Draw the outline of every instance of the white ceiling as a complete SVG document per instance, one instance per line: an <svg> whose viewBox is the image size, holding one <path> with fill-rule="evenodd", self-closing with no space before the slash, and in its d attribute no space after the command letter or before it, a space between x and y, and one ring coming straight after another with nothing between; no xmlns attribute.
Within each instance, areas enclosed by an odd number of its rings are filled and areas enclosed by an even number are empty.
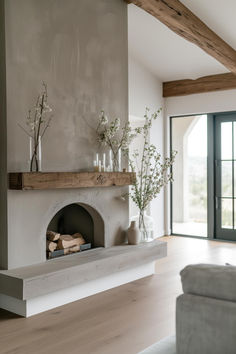
<svg viewBox="0 0 236 354"><path fill-rule="evenodd" d="M128 9L129 54L146 67L162 81L168 81L182 79L195 79L202 76L221 73L229 71L225 67L195 45L187 41L176 34L148 13L136 6L131 4ZM232 47L236 49L236 0L182 0L182 3L186 6Z"/></svg>

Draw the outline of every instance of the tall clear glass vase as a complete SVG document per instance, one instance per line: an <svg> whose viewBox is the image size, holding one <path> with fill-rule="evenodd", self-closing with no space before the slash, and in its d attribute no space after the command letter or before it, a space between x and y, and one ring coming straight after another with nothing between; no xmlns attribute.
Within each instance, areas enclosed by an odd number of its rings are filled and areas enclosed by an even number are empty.
<svg viewBox="0 0 236 354"><path fill-rule="evenodd" d="M153 218L149 215L148 216L146 210L140 210L138 215L137 215L130 220L132 221L136 221L140 231L140 234L141 242L150 242L154 240L154 222Z"/></svg>
<svg viewBox="0 0 236 354"><path fill-rule="evenodd" d="M31 137L29 137L29 152L30 156L29 163L29 168L30 172L38 172L42 171L42 151L41 136L39 136L37 142Z"/></svg>
<svg viewBox="0 0 236 354"><path fill-rule="evenodd" d="M120 172L121 170L121 151L119 148L119 150L112 152L112 168L113 172Z"/></svg>

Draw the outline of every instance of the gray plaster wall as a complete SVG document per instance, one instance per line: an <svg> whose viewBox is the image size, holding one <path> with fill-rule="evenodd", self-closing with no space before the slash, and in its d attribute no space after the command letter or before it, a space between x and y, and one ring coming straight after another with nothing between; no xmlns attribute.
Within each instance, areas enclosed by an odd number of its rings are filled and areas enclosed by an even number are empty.
<svg viewBox="0 0 236 354"><path fill-rule="evenodd" d="M98 147L95 133L99 111L104 108L108 115L120 117L122 124L128 120L128 85L127 4L122 0L6 0L5 5L7 101L8 171L27 171L29 153L28 138L16 123L24 124L28 109L32 107L41 88L42 81L46 81L48 88L49 102L53 109L54 118L50 128L47 132L43 141L43 171L65 171L90 170ZM7 269L40 262L45 260L45 243L44 232L50 211L56 209L59 202L64 206L63 201L84 202L86 192L89 199L96 198L95 203L101 209L109 223L107 245L112 245L122 238L121 230L128 226L128 202L122 203L116 198L128 188L108 188L100 191L93 189L82 191L32 191L26 192L8 191L8 258Z"/></svg>
<svg viewBox="0 0 236 354"><path fill-rule="evenodd" d="M127 4L122 0L6 0L6 29L7 71L8 147L8 171L23 171L27 169L28 151L28 139L24 132L18 128L17 123L24 124L28 109L34 105L43 80L48 84L49 101L53 109L54 119L43 143L43 169L47 171L65 171L91 168L96 150L95 135L98 114L102 108L110 115L119 116L123 123L128 119L128 76L127 31Z"/></svg>
<svg viewBox="0 0 236 354"><path fill-rule="evenodd" d="M4 0L0 0L0 269L6 269L8 261L7 246L7 143L6 120L6 74L5 65L6 67L5 58L5 41L4 8Z"/></svg>

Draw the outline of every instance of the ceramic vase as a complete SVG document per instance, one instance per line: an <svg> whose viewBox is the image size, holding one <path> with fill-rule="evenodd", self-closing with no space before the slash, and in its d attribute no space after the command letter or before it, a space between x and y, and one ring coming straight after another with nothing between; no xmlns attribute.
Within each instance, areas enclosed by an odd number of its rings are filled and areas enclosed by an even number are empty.
<svg viewBox="0 0 236 354"><path fill-rule="evenodd" d="M128 240L128 244L131 245L135 245L139 244L140 240L140 232L138 227L136 223L136 221L131 221L130 227L129 228L127 232Z"/></svg>

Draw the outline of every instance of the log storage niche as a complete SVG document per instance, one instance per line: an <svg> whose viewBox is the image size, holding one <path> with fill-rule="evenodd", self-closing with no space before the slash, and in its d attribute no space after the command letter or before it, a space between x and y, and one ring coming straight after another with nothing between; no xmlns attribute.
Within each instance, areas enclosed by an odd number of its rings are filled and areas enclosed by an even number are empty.
<svg viewBox="0 0 236 354"><path fill-rule="evenodd" d="M46 235L46 258L50 259L88 250L92 248L100 247L104 247L104 224L102 218L96 210L87 205L77 203L73 203L64 207L56 213L48 225Z"/></svg>

